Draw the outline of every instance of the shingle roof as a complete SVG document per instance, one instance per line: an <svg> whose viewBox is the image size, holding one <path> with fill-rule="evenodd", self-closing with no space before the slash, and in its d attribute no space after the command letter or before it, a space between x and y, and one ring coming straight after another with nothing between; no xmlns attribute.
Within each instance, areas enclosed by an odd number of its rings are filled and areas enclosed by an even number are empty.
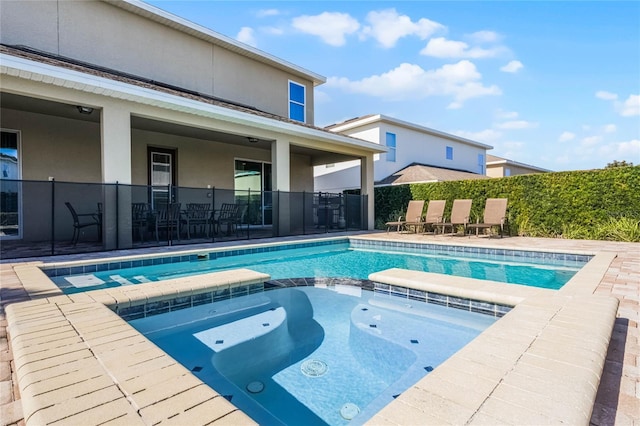
<svg viewBox="0 0 640 426"><path fill-rule="evenodd" d="M15 46L0 44L0 53L14 56L50 65L80 72L165 93L182 97L250 114L317 130L333 134L335 133L323 128L292 120L282 116L266 112L253 107L179 87L150 79L85 62L36 50L22 46Z"/></svg>
<svg viewBox="0 0 640 426"><path fill-rule="evenodd" d="M374 183L377 185L391 185L426 182L449 181L477 179L491 179L487 176L465 171L444 168L417 163L413 163L408 166L381 180Z"/></svg>

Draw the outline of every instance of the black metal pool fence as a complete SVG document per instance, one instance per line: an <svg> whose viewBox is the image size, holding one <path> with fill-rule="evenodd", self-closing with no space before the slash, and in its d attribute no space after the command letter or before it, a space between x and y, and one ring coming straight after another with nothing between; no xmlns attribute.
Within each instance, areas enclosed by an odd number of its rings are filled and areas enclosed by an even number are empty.
<svg viewBox="0 0 640 426"><path fill-rule="evenodd" d="M212 242L362 230L367 228L367 196L354 194L241 190L220 189L212 186L205 188L136 185L0 179L0 258L6 259L159 246L183 245Z"/></svg>

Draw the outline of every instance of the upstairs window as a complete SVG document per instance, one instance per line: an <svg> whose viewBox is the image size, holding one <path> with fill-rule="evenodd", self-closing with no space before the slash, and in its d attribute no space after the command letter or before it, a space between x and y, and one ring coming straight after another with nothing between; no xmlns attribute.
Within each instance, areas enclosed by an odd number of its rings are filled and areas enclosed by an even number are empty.
<svg viewBox="0 0 640 426"><path fill-rule="evenodd" d="M484 175L486 170L485 158L484 154L478 154L478 173L482 175Z"/></svg>
<svg viewBox="0 0 640 426"><path fill-rule="evenodd" d="M289 118L296 121L305 122L305 86L299 84L289 80Z"/></svg>
<svg viewBox="0 0 640 426"><path fill-rule="evenodd" d="M396 160L396 134L388 132L386 134L386 146L388 147L388 151L386 155L386 160L389 162L395 162Z"/></svg>
<svg viewBox="0 0 640 426"><path fill-rule="evenodd" d="M449 160L453 160L453 147L449 146L447 146L446 149L446 159Z"/></svg>

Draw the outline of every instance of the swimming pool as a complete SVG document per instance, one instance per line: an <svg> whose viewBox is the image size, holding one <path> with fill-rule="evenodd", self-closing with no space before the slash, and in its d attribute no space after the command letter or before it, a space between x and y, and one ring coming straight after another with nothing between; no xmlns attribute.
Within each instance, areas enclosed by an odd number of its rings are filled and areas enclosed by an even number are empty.
<svg viewBox="0 0 640 426"><path fill-rule="evenodd" d="M328 424L332 425L361 424L496 321L495 317L373 293L354 286L336 286L331 288L309 287L278 289L130 321L130 324L209 385L261 424Z"/></svg>
<svg viewBox="0 0 640 426"><path fill-rule="evenodd" d="M391 268L398 268L430 272L552 289L560 289L591 257L584 255L472 248L457 246L437 246L425 244L408 244L342 239L311 243L274 245L250 248L214 251L193 255L152 258L48 269L44 270L60 288L67 294L104 288L164 280L214 271L247 268L269 274L274 279L309 277L325 277L367 279L371 273Z"/></svg>

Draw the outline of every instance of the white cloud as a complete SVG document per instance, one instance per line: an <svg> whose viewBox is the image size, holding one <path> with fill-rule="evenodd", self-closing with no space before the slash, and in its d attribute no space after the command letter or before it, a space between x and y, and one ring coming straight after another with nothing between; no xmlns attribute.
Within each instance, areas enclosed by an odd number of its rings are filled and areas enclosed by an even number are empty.
<svg viewBox="0 0 640 426"><path fill-rule="evenodd" d="M565 131L559 136L558 141L561 142L567 142L573 140L576 136L575 134L571 132Z"/></svg>
<svg viewBox="0 0 640 426"><path fill-rule="evenodd" d="M492 95L501 95L501 91L496 85L484 86L480 81L482 77L473 63L464 60L454 64L447 64L438 69L426 70L415 64L404 63L385 73L364 78L353 82L347 78L329 77L325 87L335 87L351 93L359 93L391 100L420 99L431 96L451 96L455 99L449 107L454 108L459 107L468 99L481 96Z"/></svg>
<svg viewBox="0 0 640 426"><path fill-rule="evenodd" d="M513 119L517 118L519 114L517 112L513 111L506 111L499 109L495 114L498 119Z"/></svg>
<svg viewBox="0 0 640 426"><path fill-rule="evenodd" d="M276 9L264 9L259 11L258 11L256 15L260 18L272 16L276 16L280 14L280 11Z"/></svg>
<svg viewBox="0 0 640 426"><path fill-rule="evenodd" d="M522 68L523 68L523 64L519 61L515 60L513 60L504 66L500 68L501 71L510 73L514 73L518 71Z"/></svg>
<svg viewBox="0 0 640 426"><path fill-rule="evenodd" d="M424 49L420 50L420 54L440 58L482 58L495 57L505 51L505 48L501 46L486 49L478 47L470 47L467 43L460 41L447 40L443 37L431 38Z"/></svg>
<svg viewBox="0 0 640 426"><path fill-rule="evenodd" d="M603 100L612 101L614 107L619 114L624 117L628 117L640 115L640 95L631 94L624 102L618 101L618 95L614 93L603 91L598 91L595 96L598 98Z"/></svg>
<svg viewBox="0 0 640 426"><path fill-rule="evenodd" d="M314 103L317 104L325 104L330 102L331 101L331 97L325 92L321 90L315 88L314 93Z"/></svg>
<svg viewBox="0 0 640 426"><path fill-rule="evenodd" d="M620 161L625 160L629 161L637 165L640 158L640 140L636 139L628 141L610 143L600 148L598 152L601 157L607 157L609 161L616 160Z"/></svg>
<svg viewBox="0 0 640 426"><path fill-rule="evenodd" d="M270 26L268 27L262 27L260 28L260 32L277 36L282 35L285 33L284 29L279 27Z"/></svg>
<svg viewBox="0 0 640 426"><path fill-rule="evenodd" d="M538 126L538 123L535 123L523 120L516 120L512 121L508 121L501 123L496 124L495 127L501 129L510 129L508 130L521 129L534 128Z"/></svg>
<svg viewBox="0 0 640 426"><path fill-rule="evenodd" d="M414 35L424 40L439 31L446 29L443 25L425 18L413 22L409 16L405 15L401 15L393 8L380 11L372 11L368 13L366 19L369 25L364 27L361 34L363 38L371 37L377 40L382 47L389 48L394 46L399 39L407 36Z"/></svg>
<svg viewBox="0 0 640 426"><path fill-rule="evenodd" d="M359 22L348 14L335 12L323 12L322 14L311 16L305 15L297 17L292 20L292 26L302 32L314 35L319 37L326 43L333 46L343 46L346 42L345 36L354 33L360 28Z"/></svg>
<svg viewBox="0 0 640 426"><path fill-rule="evenodd" d="M237 40L241 42L249 45L254 47L258 46L254 35L254 31L252 28L248 27L242 27L240 31L236 37Z"/></svg>
<svg viewBox="0 0 640 426"><path fill-rule="evenodd" d="M490 43L499 41L501 37L498 33L491 31L483 30L485 31L480 31L473 33L468 36L470 40L476 43Z"/></svg>
<svg viewBox="0 0 640 426"><path fill-rule="evenodd" d="M481 131L476 132L464 131L465 130L454 131L453 134L471 140L479 142L490 143L499 139L502 135L502 133L493 129L486 129Z"/></svg>
<svg viewBox="0 0 640 426"><path fill-rule="evenodd" d="M630 95L625 102L618 106L618 110L621 115L626 117L640 115L640 95Z"/></svg>
<svg viewBox="0 0 640 426"><path fill-rule="evenodd" d="M582 139L581 144L584 147L588 147L593 146L597 144L602 140L602 136L590 136Z"/></svg>
<svg viewBox="0 0 640 426"><path fill-rule="evenodd" d="M606 133L615 133L617 130L617 126L614 124L609 124L604 126L603 131Z"/></svg>
<svg viewBox="0 0 640 426"><path fill-rule="evenodd" d="M610 92L604 91L597 91L595 95L597 98L605 100L616 100L618 97L618 95Z"/></svg>

